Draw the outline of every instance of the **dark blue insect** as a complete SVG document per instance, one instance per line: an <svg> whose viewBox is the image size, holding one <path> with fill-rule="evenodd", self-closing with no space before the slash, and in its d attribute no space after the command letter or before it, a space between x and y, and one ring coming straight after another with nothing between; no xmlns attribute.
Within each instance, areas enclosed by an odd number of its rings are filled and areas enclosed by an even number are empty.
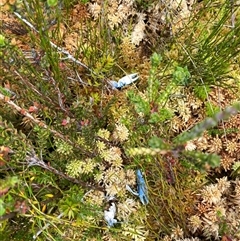
<svg viewBox="0 0 240 241"><path fill-rule="evenodd" d="M144 205L148 204L149 200L148 199L148 193L145 181L142 174L141 170L138 169L136 172L137 180L137 189L138 195L140 199L140 200Z"/></svg>
<svg viewBox="0 0 240 241"><path fill-rule="evenodd" d="M141 170L138 169L136 172L137 184L137 192L133 191L128 185L126 185L126 189L132 193L133 194L139 197L141 202L143 205L147 205L149 203L147 187L142 173Z"/></svg>

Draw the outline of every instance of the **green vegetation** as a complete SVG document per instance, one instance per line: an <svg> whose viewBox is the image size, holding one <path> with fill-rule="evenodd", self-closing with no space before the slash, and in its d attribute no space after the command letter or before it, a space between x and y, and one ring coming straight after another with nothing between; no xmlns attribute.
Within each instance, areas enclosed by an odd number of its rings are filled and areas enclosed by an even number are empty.
<svg viewBox="0 0 240 241"><path fill-rule="evenodd" d="M1 2L0 68L0 239L4 241L11 240L51 240L55 241L74 240L161 240L165 241L186 240L240 240L240 234L240 187L239 174L240 106L239 101L240 21L238 4L234 1L172 1L167 4L157 0L145 1L140 0L102 1L36 0L14 1L6 0ZM133 192L139 188L136 179L136 172L139 168L142 172L148 189L149 203L145 206ZM117 81L133 72L138 74L139 79L119 89L114 89L111 80ZM134 191L129 192L126 184Z"/></svg>

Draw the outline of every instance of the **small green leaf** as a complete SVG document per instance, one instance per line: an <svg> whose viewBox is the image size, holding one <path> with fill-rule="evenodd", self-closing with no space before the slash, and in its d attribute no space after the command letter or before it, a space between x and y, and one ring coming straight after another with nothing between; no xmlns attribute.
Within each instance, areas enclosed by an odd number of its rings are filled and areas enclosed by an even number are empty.
<svg viewBox="0 0 240 241"><path fill-rule="evenodd" d="M6 45L6 41L4 36L0 34L0 47L4 47Z"/></svg>
<svg viewBox="0 0 240 241"><path fill-rule="evenodd" d="M158 67L158 66L160 63L162 59L161 55L156 53L156 52L152 54L151 59L151 63L152 67Z"/></svg>
<svg viewBox="0 0 240 241"><path fill-rule="evenodd" d="M165 109L161 109L161 110L158 111L160 112L155 112L150 115L149 123L158 123L163 122L171 118L173 115L169 110Z"/></svg>
<svg viewBox="0 0 240 241"><path fill-rule="evenodd" d="M47 0L47 3L49 7L55 7L57 5L58 1L59 0Z"/></svg>
<svg viewBox="0 0 240 241"><path fill-rule="evenodd" d="M6 209L4 208L4 204L3 200L0 199L0 215L1 217L4 213L5 215Z"/></svg>
<svg viewBox="0 0 240 241"><path fill-rule="evenodd" d="M168 149L170 148L168 144L166 143L164 143L164 141L162 139L155 136L154 136L148 141L148 145L152 148L157 148L161 149L165 150L163 149Z"/></svg>
<svg viewBox="0 0 240 241"><path fill-rule="evenodd" d="M176 84L183 85L185 86L189 84L191 75L190 74L186 66L183 68L179 66L178 65L175 69L174 73L173 74L173 79Z"/></svg>

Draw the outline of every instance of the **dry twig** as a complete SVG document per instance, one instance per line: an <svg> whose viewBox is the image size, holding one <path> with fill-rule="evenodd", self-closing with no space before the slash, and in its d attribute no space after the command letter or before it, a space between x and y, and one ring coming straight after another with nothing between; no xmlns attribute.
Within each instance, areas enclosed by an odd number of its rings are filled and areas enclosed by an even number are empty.
<svg viewBox="0 0 240 241"><path fill-rule="evenodd" d="M57 45L50 41L49 41L51 46L57 49L57 51L58 51L66 55L66 59L68 59L81 66L85 68L91 72L92 72L90 68L89 70L89 67L82 63L71 55L68 51L62 48L57 46ZM30 22L25 19L18 13L17 12L13 12L15 16L16 16L22 21L29 27L36 32L39 33L39 32Z"/></svg>

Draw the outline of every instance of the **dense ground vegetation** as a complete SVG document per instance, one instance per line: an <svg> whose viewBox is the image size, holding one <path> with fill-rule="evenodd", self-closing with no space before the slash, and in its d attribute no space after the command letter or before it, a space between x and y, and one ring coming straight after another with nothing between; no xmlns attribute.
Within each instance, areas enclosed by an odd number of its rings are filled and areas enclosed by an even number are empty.
<svg viewBox="0 0 240 241"><path fill-rule="evenodd" d="M166 241L185 240L210 240L235 241L240 240L240 110L239 97L240 27L239 0L170 1L118 0L80 0L72 1L42 0L0 1L1 13L0 54L1 58L0 99L0 240L162 240ZM148 190L148 204L135 194L140 182L136 178L136 170L141 170ZM122 88L114 88L111 81L117 81L123 77L136 72L138 79ZM105 217L112 214L112 223Z"/></svg>

